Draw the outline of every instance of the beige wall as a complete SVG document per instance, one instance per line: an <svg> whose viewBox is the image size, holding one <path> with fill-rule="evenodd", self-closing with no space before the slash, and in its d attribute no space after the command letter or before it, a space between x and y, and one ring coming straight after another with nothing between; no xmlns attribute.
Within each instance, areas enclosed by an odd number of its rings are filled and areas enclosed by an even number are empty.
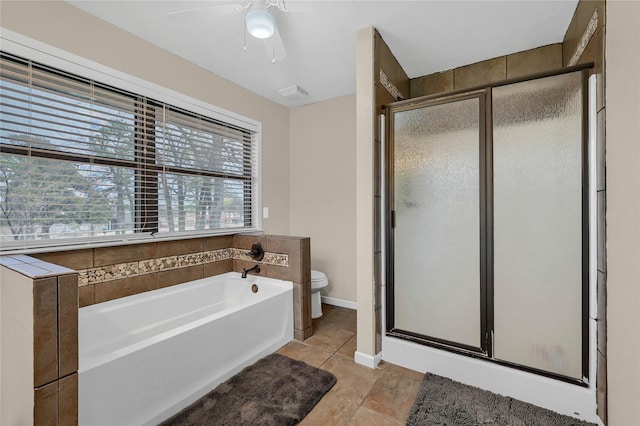
<svg viewBox="0 0 640 426"><path fill-rule="evenodd" d="M151 44L92 16L62 1L1 1L0 26L66 51L214 105L262 122L263 188L263 205L269 207L269 218L264 220L264 232L272 234L289 234L289 109L268 100Z"/></svg>
<svg viewBox="0 0 640 426"><path fill-rule="evenodd" d="M322 293L326 296L356 303L355 238L356 215L355 192L355 168L356 154L355 137L356 95L348 95L319 103L292 109L290 117L290 194L291 198L290 231L292 235L302 235L311 237L311 267L327 274L330 284Z"/></svg>
<svg viewBox="0 0 640 426"><path fill-rule="evenodd" d="M607 150L606 154L607 170L607 268L608 378L609 425L640 425L640 119L640 2L607 1L606 43L606 130Z"/></svg>

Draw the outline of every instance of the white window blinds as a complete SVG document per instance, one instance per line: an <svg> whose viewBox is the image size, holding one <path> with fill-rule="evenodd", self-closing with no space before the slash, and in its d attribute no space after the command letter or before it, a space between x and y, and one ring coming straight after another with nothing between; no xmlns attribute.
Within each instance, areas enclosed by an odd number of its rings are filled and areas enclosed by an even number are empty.
<svg viewBox="0 0 640 426"><path fill-rule="evenodd" d="M67 244L69 240L96 241L148 234L182 232L227 232L256 229L257 151L255 132L142 96L44 66L3 53L0 61L0 241L3 247Z"/></svg>

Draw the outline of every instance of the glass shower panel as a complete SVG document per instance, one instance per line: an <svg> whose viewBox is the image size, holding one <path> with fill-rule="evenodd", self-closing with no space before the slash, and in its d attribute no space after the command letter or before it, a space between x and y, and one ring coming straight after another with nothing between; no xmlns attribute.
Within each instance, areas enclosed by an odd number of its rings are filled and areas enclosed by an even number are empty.
<svg viewBox="0 0 640 426"><path fill-rule="evenodd" d="M582 126L583 101L581 73L577 72L503 86L493 89L494 275L494 358L580 379L582 375Z"/></svg>
<svg viewBox="0 0 640 426"><path fill-rule="evenodd" d="M394 189L396 224L394 231L394 296L395 328L468 346L480 347L479 189L480 179L479 152L480 106L478 97L449 103L396 112L393 117L394 133Z"/></svg>

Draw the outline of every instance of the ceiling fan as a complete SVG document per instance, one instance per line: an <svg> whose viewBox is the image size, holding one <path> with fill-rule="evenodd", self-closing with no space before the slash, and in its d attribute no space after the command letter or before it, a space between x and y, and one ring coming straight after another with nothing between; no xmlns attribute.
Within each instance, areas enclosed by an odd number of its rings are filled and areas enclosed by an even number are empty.
<svg viewBox="0 0 640 426"><path fill-rule="evenodd" d="M230 15L239 15L244 13L243 50L247 51L246 40L246 33L257 39L264 40L264 45L270 60L274 63L285 58L287 54L274 17L268 10L271 7L275 7L282 12L290 12L286 5L284 0L246 0L238 2L216 2L218 4L166 13L169 22L188 23L204 17L212 18Z"/></svg>

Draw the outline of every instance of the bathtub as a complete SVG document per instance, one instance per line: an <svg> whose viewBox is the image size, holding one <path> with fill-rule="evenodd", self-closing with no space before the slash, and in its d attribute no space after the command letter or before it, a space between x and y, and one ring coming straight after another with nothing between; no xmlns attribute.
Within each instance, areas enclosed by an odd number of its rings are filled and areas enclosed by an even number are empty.
<svg viewBox="0 0 640 426"><path fill-rule="evenodd" d="M79 312L79 425L135 425L156 424L184 408L245 367L289 342L293 337L293 286L291 282L253 276L242 279L239 273L232 272L81 308Z"/></svg>

